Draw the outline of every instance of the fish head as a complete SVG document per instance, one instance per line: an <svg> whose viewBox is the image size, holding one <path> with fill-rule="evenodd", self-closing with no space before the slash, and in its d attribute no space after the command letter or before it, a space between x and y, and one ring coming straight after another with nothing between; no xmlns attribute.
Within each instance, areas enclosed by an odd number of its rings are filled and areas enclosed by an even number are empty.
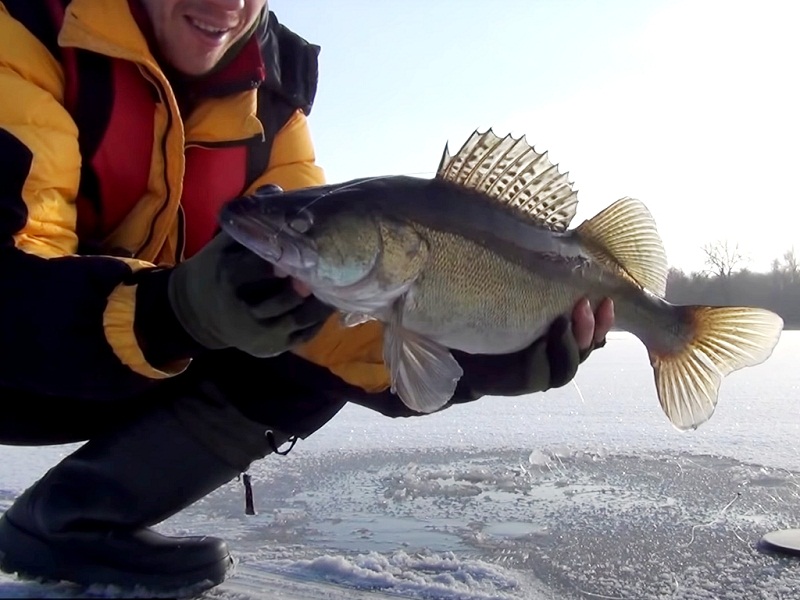
<svg viewBox="0 0 800 600"><path fill-rule="evenodd" d="M261 195L254 195L237 198L223 206L220 215L220 227L238 242L259 256L289 274L305 281L316 268L318 260L313 237L306 235L313 221L311 215L299 210L292 210L290 206L280 204L277 194L272 201Z"/></svg>
<svg viewBox="0 0 800 600"><path fill-rule="evenodd" d="M288 275L306 284L315 295L345 310L371 312L387 306L406 290L419 272L419 257L423 250L420 238L409 224L397 222L382 214L377 203L366 202L357 190L326 194L315 187L287 192L240 197L224 205L220 214L220 225L229 235Z"/></svg>

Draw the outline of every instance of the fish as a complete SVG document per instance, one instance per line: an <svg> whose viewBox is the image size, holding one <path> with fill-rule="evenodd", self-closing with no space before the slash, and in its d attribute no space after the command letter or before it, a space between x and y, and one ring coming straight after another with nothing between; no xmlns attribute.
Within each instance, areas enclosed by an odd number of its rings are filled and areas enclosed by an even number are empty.
<svg viewBox="0 0 800 600"><path fill-rule="evenodd" d="M590 218L571 228L578 204L576 188L566 172L528 142L527 137L500 136L491 128L474 131L453 155L447 142L434 176L391 175L367 177L285 191L278 186L225 203L218 214L220 229L284 273L303 283L315 297L339 311L342 325L352 327L373 319L383 323L383 354L392 389L410 409L424 414L438 410L451 399L463 371L452 350L475 354L507 354L523 349L540 337L557 317L570 313L577 300L587 296L595 307L604 297L614 300L615 327L634 334L644 345L653 370L657 399L670 424L680 431L695 429L714 414L723 378L733 371L767 361L780 338L784 322L778 314L759 306L680 305L665 300L669 268L666 253L652 214L640 199L623 196Z"/></svg>

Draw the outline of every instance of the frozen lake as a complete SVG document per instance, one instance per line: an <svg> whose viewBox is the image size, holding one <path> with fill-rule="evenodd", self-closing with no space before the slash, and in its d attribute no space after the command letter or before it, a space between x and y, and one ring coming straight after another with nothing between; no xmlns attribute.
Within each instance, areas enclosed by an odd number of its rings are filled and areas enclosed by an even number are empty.
<svg viewBox="0 0 800 600"><path fill-rule="evenodd" d="M402 596L428 599L555 598L694 599L776 599L800 597L800 561L766 554L755 549L760 536L775 528L800 527L800 332L787 331L768 362L733 374L724 380L716 414L696 431L682 432L673 429L659 407L646 352L639 341L626 333L611 333L608 345L583 364L574 384L543 394L511 399L487 398L431 416L393 420L359 407L348 407L321 431L297 445L288 456L269 456L251 469L257 515L245 516L243 486L236 480L159 526L165 532L220 534L228 540L241 563L300 580L334 582L341 594L327 597L348 598L348 590L379 589ZM0 447L0 510L74 446L43 448ZM0 579L0 596L27 596L42 592L7 577ZM234 598L236 594L222 587L207 593L206 598Z"/></svg>

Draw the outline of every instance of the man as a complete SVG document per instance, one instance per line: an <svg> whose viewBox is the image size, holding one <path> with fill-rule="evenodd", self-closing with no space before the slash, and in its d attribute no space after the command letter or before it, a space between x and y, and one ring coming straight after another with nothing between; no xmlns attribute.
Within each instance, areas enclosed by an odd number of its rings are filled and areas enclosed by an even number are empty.
<svg viewBox="0 0 800 600"><path fill-rule="evenodd" d="M390 416L412 415L388 389L388 375L382 361L379 323L343 330L331 310L216 229L215 215L223 202L273 183L287 190L325 181L315 159L306 120L316 94L318 49L281 25L261 0L6 0L0 4L0 343L0 443L32 445L87 441L23 493L0 520L0 568L26 576L169 589L219 584L232 563L226 543L211 537L168 538L148 529L239 475L254 461L316 431L351 400ZM566 384L591 349L602 344L613 319L610 301L598 307L597 321L585 300L528 349L510 357L459 356L465 371L454 401L473 400L487 394L519 395Z"/></svg>

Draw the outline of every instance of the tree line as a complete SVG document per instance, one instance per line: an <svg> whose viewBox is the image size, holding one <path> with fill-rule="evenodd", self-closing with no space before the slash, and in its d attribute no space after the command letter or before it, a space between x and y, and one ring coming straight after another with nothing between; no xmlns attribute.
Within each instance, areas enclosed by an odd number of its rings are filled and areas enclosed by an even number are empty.
<svg viewBox="0 0 800 600"><path fill-rule="evenodd" d="M671 268L668 277L666 299L674 304L698 304L758 306L772 310L783 317L786 329L800 329L800 264L793 248L787 251L782 258L773 260L771 270L767 272L751 272L746 267L746 261L736 246L726 242L718 242L704 247L706 270L685 274L681 269Z"/></svg>

